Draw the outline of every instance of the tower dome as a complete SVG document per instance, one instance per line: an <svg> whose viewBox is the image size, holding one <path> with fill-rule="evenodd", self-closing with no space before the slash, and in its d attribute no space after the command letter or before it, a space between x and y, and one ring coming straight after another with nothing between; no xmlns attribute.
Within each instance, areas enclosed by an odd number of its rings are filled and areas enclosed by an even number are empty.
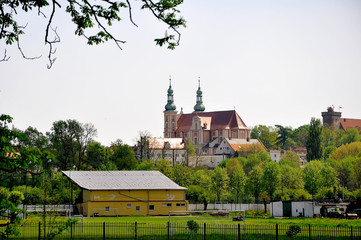
<svg viewBox="0 0 361 240"><path fill-rule="evenodd" d="M173 90L171 84L171 80L170 78L170 83L167 93L168 91L167 98L167 104L165 106L165 111L175 111L176 109L176 107L174 103Z"/></svg>
<svg viewBox="0 0 361 240"><path fill-rule="evenodd" d="M205 106L203 105L202 98L202 91L200 87L200 78L199 81L199 86L197 91L195 92L197 93L196 100L196 105L194 107L194 112L204 112L205 110Z"/></svg>

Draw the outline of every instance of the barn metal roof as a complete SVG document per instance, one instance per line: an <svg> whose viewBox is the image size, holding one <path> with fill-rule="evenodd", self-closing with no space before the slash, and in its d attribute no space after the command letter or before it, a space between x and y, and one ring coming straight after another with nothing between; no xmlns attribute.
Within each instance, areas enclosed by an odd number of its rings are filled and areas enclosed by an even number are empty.
<svg viewBox="0 0 361 240"><path fill-rule="evenodd" d="M186 188L180 186L158 171L62 171L64 175L65 175L69 178L79 186L84 189L91 190L186 190Z"/></svg>

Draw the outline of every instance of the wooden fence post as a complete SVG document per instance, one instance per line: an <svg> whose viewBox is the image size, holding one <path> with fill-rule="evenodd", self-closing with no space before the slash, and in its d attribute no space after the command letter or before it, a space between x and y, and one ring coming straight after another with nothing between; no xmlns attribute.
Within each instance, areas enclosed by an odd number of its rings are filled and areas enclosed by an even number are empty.
<svg viewBox="0 0 361 240"><path fill-rule="evenodd" d="M278 224L276 224L276 240L278 240Z"/></svg>
<svg viewBox="0 0 361 240"><path fill-rule="evenodd" d="M135 222L135 230L134 228L135 234L134 239L137 239L137 222Z"/></svg>
<svg viewBox="0 0 361 240"><path fill-rule="evenodd" d="M41 238L41 222L39 222L38 229L38 239L40 240Z"/></svg>
<svg viewBox="0 0 361 240"><path fill-rule="evenodd" d="M204 240L206 240L206 223L204 223Z"/></svg>
<svg viewBox="0 0 361 240"><path fill-rule="evenodd" d="M309 223L309 239L311 240L311 225Z"/></svg>
<svg viewBox="0 0 361 240"><path fill-rule="evenodd" d="M105 222L103 222L103 240L105 239L105 234L106 236L105 231Z"/></svg>

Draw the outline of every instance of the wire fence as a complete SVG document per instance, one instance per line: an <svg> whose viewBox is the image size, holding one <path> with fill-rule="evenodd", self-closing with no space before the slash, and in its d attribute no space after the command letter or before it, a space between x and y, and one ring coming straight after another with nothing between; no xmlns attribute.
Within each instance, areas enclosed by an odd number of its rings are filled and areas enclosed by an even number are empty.
<svg viewBox="0 0 361 240"><path fill-rule="evenodd" d="M186 223L128 223L114 223L104 222L102 223L80 223L72 224L70 228L55 237L55 239L118 239L163 240L186 240L190 239L203 240L233 239L237 240L246 239L277 239L291 239L291 237L287 234L290 230L290 225L281 225L277 224L273 225L213 224L207 223L199 224L199 229L191 231L188 227ZM293 237L292 239L310 239L314 240L323 239L352 239L361 239L361 228L355 227L333 227L309 226L299 226L300 232ZM46 226L45 230L41 223L37 224L27 224L18 226L21 235L15 236L11 236L12 239L46 239L47 234L58 227L54 225ZM0 231L3 231L5 227L1 226Z"/></svg>

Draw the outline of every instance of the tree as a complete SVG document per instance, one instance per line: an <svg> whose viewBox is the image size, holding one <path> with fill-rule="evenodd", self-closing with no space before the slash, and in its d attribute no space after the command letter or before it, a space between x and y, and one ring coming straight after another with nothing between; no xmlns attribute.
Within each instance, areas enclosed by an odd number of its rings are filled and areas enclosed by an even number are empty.
<svg viewBox="0 0 361 240"><path fill-rule="evenodd" d="M289 165L280 165L281 179L280 183L282 194L284 190L289 189L302 189L304 186L303 178L302 174L302 170L300 168L296 168L292 167Z"/></svg>
<svg viewBox="0 0 361 240"><path fill-rule="evenodd" d="M237 169L233 172L230 182L230 185L231 191L235 196L236 203L239 203L239 197L245 192L246 178L245 174L242 168L241 167Z"/></svg>
<svg viewBox="0 0 361 240"><path fill-rule="evenodd" d="M192 169L188 167L183 165L177 164L178 165L174 165L173 169L172 180L178 184L179 185L184 187L188 187L191 183Z"/></svg>
<svg viewBox="0 0 361 240"><path fill-rule="evenodd" d="M72 168L76 165L77 169L83 169L83 162L85 158L85 152L87 147L89 143L93 141L97 134L97 130L95 128L93 124L89 123L83 124L75 120L67 120L65 121L61 120L53 123L51 131L48 135L52 144L53 149L55 149L55 154L57 158L57 166L62 170L67 170Z"/></svg>
<svg viewBox="0 0 361 240"><path fill-rule="evenodd" d="M258 125L253 128L251 132L251 138L255 139L259 139L264 145L267 149L273 149L277 141L277 133L273 131L273 129L264 125Z"/></svg>
<svg viewBox="0 0 361 240"><path fill-rule="evenodd" d="M21 146L28 147L34 147L38 148L43 149L47 148L49 146L49 142L46 136L42 133L37 130L37 129L30 126L24 131L18 130L18 132L22 133L22 137L23 138L19 139L19 143Z"/></svg>
<svg viewBox="0 0 361 240"><path fill-rule="evenodd" d="M308 161L314 160L323 158L322 157L322 148L321 144L322 136L322 127L321 123L319 119L312 118L311 120L307 138L306 145L307 151L307 155L306 157Z"/></svg>
<svg viewBox="0 0 361 240"><path fill-rule="evenodd" d="M28 172L32 167L41 163L41 158L46 158L49 154L49 152L40 150L40 149L32 147L26 147L19 145L14 145L21 142L19 140L23 138L23 134L15 130L10 130L8 126L13 121L11 116L2 114L0 117L0 184L3 185L7 184L10 188L15 185L14 178L20 178L24 175L21 175Z"/></svg>
<svg viewBox="0 0 361 240"><path fill-rule="evenodd" d="M122 140L119 139L114 142L111 143L109 160L113 162L114 162L118 169L119 170L132 170L136 168L137 164L137 160L135 159L135 155L133 151L127 144L123 144Z"/></svg>
<svg viewBox="0 0 361 240"><path fill-rule="evenodd" d="M341 144L348 144L354 142L360 141L361 139L360 134L358 130L354 128L348 128L345 133L341 138Z"/></svg>
<svg viewBox="0 0 361 240"><path fill-rule="evenodd" d="M252 194L255 199L255 200L259 200L259 197L262 190L262 185L263 171L261 167L259 166L255 166L251 172L249 173L247 185L248 191Z"/></svg>
<svg viewBox="0 0 361 240"><path fill-rule="evenodd" d="M207 210L207 206L212 194L211 193L211 189L212 181L210 176L207 171L203 169L200 169L195 171L192 175L191 180L192 184L189 188L187 192L187 197L189 191L193 190L192 196L195 197L196 195L197 202L202 202L204 205L204 210Z"/></svg>
<svg viewBox="0 0 361 240"><path fill-rule="evenodd" d="M53 20L58 11L62 9L69 15L76 28L75 34L79 36L85 37L89 45L104 43L106 41L111 40L121 49L121 45L127 42L114 36L108 28L109 26L122 19L120 14L124 9L128 9L128 16L132 25L137 26L133 19L132 14L134 10L133 5L135 1L128 0L124 1L109 0L105 0L98 2L74 0L70 0L62 2L45 0L40 1L34 0L24 1L16 0L0 1L0 23L2 26L0 29L0 41L4 41L8 45L16 43L23 57L27 58L22 51L19 44L20 36L24 34L26 26L16 20L17 14L21 12L27 13L37 11L39 16L45 16L48 12L47 25L45 31L45 42L49 47L49 52L48 57L49 61L48 68L51 68L55 60L54 56L56 43L60 42L60 38L55 27L53 27ZM181 33L177 30L181 27L185 27L185 20L179 15L180 11L178 9L179 5L183 3L183 0L142 0L140 8L149 10L154 17L166 25L173 33L167 34L163 37L155 39L156 45L162 46L165 45L170 49L174 49L179 43ZM6 54L6 49L2 61L6 61L10 58Z"/></svg>
<svg viewBox="0 0 361 240"><path fill-rule="evenodd" d="M339 161L347 157L355 157L361 154L361 142L354 142L352 143L343 145L332 152L332 154L330 154L330 158Z"/></svg>
<svg viewBox="0 0 361 240"><path fill-rule="evenodd" d="M303 171L304 175L305 189L313 196L315 196L318 191L321 187L322 185L322 181L321 170L323 167L323 163L317 160L313 160L315 161L312 161L306 165Z"/></svg>
<svg viewBox="0 0 361 240"><path fill-rule="evenodd" d="M266 166L264 170L263 177L263 183L265 187L265 189L267 189L268 196L273 200L273 195L280 182L281 178L280 171L280 167L278 163L273 162L269 162Z"/></svg>
<svg viewBox="0 0 361 240"><path fill-rule="evenodd" d="M212 183L212 191L215 193L217 201L219 201L226 196L228 192L227 189L229 182L229 177L228 177L226 169L218 167L216 167L211 175Z"/></svg>
<svg viewBox="0 0 361 240"><path fill-rule="evenodd" d="M107 160L106 153L106 148L103 146L98 142L93 142L89 143L86 149L86 161L85 159L86 164L86 168L91 169L99 169L102 164L106 164Z"/></svg>
<svg viewBox="0 0 361 240"><path fill-rule="evenodd" d="M283 164L289 164L293 166L294 167L300 167L300 158L296 152L292 151L286 151L281 157L280 162L281 166Z"/></svg>
<svg viewBox="0 0 361 240"><path fill-rule="evenodd" d="M11 235L18 235L20 234L15 225L16 224L20 223L21 219L18 215L23 212L21 208L20 210L18 207L24 199L24 197L22 193L17 191L11 191L11 193L8 189L0 187L0 215L1 217L9 220L9 222L6 222L6 227L3 232L0 229L0 238L2 239L7 238Z"/></svg>
<svg viewBox="0 0 361 240"><path fill-rule="evenodd" d="M278 128L277 132L278 136L276 140L277 140L277 144L282 148L280 149L285 149L287 140L288 140L290 133L292 130L292 129L288 127L284 127L280 125L275 125L276 128Z"/></svg>

